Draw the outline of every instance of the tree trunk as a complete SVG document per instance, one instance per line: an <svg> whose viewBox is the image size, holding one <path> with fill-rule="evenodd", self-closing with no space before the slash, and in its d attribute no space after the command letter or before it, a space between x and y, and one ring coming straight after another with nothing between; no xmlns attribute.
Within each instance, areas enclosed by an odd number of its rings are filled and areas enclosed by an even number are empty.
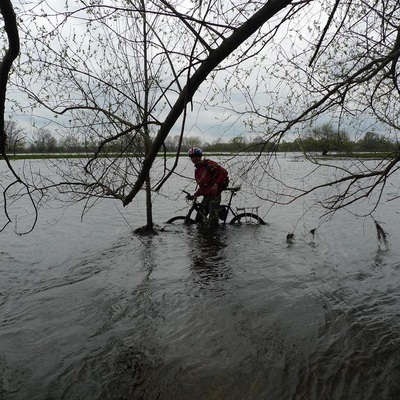
<svg viewBox="0 0 400 400"><path fill-rule="evenodd" d="M151 185L151 180L149 174L146 179L146 184L145 188L146 194L146 216L147 222L146 227L149 232L153 231L154 226L153 219L152 206Z"/></svg>
<svg viewBox="0 0 400 400"><path fill-rule="evenodd" d="M16 21L16 17L11 2L8 0L1 0L0 5L0 13L2 14L4 21L4 28L7 34L9 43L9 47L4 57L0 63L0 151L6 159L6 136L4 122L4 114L8 76L13 62L18 56L20 47L18 30Z"/></svg>

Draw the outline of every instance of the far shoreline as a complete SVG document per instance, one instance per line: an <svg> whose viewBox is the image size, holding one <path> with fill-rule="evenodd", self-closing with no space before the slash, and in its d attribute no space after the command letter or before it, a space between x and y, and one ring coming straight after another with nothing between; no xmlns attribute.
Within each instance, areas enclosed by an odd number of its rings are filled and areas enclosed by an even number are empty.
<svg viewBox="0 0 400 400"><path fill-rule="evenodd" d="M299 152L276 151L272 153L266 152L259 153L255 152L237 151L239 152L213 152L205 153L205 156L221 157L226 156L242 156L251 155L255 156L276 154L285 156L292 155L302 156L306 158L311 158L320 160L341 159L347 158L350 159L379 159L392 158L398 155L396 152L373 152L335 153L324 155L313 153L306 154ZM7 154L8 159L13 161L20 160L39 160L62 159L78 159L87 158L85 159L100 158L114 157L125 158L144 158L144 156L139 154L127 154L121 155L117 153L99 154L95 156L94 154L82 153L22 153L20 154ZM170 152L168 153L159 153L157 157L175 158L177 154ZM181 152L179 156L186 156L186 152ZM0 161L4 160L4 157L0 156Z"/></svg>

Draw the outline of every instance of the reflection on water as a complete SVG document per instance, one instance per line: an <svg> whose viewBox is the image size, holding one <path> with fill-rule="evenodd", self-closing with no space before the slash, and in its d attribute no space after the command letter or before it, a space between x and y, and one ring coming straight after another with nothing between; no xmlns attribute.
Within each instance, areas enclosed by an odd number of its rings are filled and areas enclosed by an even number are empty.
<svg viewBox="0 0 400 400"><path fill-rule="evenodd" d="M191 268L195 280L206 285L208 284L212 285L216 282L222 280L229 279L232 274L232 269L226 259L225 251L228 239L225 226L218 229L210 229L202 226L196 228L188 238L189 257L191 260Z"/></svg>

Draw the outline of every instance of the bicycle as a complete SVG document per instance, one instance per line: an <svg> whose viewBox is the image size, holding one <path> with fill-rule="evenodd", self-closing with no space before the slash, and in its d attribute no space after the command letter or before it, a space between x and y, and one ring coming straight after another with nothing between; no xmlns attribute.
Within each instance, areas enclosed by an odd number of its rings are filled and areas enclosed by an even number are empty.
<svg viewBox="0 0 400 400"><path fill-rule="evenodd" d="M250 223L257 223L263 225L267 225L258 214L258 206L254 207L250 207L237 208L236 212L231 205L233 197L240 189L240 187L225 188L224 191L230 192L229 203L219 206L219 218L225 225L230 211L233 216L229 223L233 225L235 224ZM165 223L170 224L175 223L194 224L198 223L191 216L193 212L200 213L202 217L202 223L209 221L206 215L205 215L200 203L194 198L191 206L187 214L183 216L181 214L170 219ZM187 199L191 198L191 194L183 190L182 192L186 194ZM251 212L246 211L250 208ZM253 212L255 210L257 214Z"/></svg>

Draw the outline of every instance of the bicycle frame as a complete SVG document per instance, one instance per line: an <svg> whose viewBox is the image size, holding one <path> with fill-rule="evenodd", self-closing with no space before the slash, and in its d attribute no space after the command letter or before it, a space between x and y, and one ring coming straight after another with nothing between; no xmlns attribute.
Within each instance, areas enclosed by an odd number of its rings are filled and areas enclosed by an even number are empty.
<svg viewBox="0 0 400 400"><path fill-rule="evenodd" d="M240 189L240 187L233 187L231 188L227 188L223 190L225 191L229 191L230 193L229 199L227 204L222 204L221 203L220 208L226 208L227 210L225 217L222 221L224 225L230 211L232 213L234 217L237 217L238 215L233 209L231 206L232 200L233 198ZM194 211L201 214L203 220L208 221L208 217L205 214L201 206L201 203L198 202L196 198L194 198L192 205L188 212L187 217L189 221L191 218L191 216ZM191 194L184 190L182 191L189 196Z"/></svg>
<svg viewBox="0 0 400 400"><path fill-rule="evenodd" d="M231 206L233 197L240 189L240 187L225 188L224 191L229 191L230 193L229 199L227 204L220 204L220 211L225 208L226 212L223 217L219 216L219 219L225 224L228 217L229 212L234 216L228 224L241 224L243 219L246 223L251 222L255 222L262 225L266 224L259 215L252 212L246 211L246 208L238 209L239 210L245 211L241 213L235 211ZM167 221L167 223L172 223L180 221L189 224L195 224L197 221L191 217L193 212L195 211L201 215L201 221L210 221L202 208L200 204L195 197L191 206L186 216L176 216ZM251 207L253 212L254 209L258 211L258 207ZM184 193L190 196L190 193L183 190Z"/></svg>

